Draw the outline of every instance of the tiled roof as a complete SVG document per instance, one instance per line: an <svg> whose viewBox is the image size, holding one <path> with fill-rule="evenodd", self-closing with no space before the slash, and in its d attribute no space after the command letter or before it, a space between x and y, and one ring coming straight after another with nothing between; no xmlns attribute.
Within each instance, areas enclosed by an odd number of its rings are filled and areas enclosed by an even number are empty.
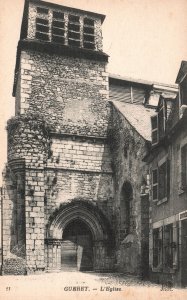
<svg viewBox="0 0 187 300"><path fill-rule="evenodd" d="M141 79L135 78L124 76L119 75L110 73L109 75L109 79L112 80L117 80L121 81L134 83L136 84L140 84L148 86L156 86L158 88L162 88L166 90L169 89L176 89L179 87L175 84L170 84L162 83L154 81L150 81Z"/></svg>
<svg viewBox="0 0 187 300"><path fill-rule="evenodd" d="M145 140L150 141L151 141L151 116L155 115L155 109L153 109L147 108L142 105L138 105L132 104L116 101L111 101L116 109L117 109L136 130Z"/></svg>

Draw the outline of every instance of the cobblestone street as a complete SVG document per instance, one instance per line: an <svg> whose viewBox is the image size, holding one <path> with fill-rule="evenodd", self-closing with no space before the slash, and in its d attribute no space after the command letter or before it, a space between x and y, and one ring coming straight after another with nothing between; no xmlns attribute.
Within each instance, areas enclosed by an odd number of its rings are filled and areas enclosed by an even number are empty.
<svg viewBox="0 0 187 300"><path fill-rule="evenodd" d="M69 272L64 272L60 273L51 273L42 275L20 276L6 276L0 277L0 300L18 299L20 300L24 299L33 300L43 299L47 300L70 299L95 299L93 298L102 299L125 299L129 300L134 299L168 299L172 300L177 299L182 300L187 298L187 289L176 289L168 290L164 288L162 291L162 285L157 285L146 281L142 281L135 277L122 275L123 274L113 274L105 273L101 274L93 273Z"/></svg>

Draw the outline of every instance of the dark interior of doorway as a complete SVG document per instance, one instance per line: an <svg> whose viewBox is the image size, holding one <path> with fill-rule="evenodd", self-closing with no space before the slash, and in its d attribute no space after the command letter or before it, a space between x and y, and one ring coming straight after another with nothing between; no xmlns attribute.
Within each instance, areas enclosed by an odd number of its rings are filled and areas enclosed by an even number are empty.
<svg viewBox="0 0 187 300"><path fill-rule="evenodd" d="M61 266L62 270L71 271L93 271L93 243L92 234L87 224L82 221L77 219L69 223L66 227L63 233L63 238L61 254Z"/></svg>

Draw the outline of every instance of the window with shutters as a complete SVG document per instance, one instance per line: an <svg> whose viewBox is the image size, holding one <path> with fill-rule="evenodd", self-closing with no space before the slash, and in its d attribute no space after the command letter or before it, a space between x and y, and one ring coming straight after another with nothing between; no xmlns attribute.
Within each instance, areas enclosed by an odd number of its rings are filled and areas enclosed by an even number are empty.
<svg viewBox="0 0 187 300"><path fill-rule="evenodd" d="M173 269L177 259L178 252L177 247L177 242L176 244L178 234L176 234L175 239L173 233L174 229L173 228L173 224L171 223L172 224L165 225L155 229L153 229L153 270L156 269L155 271L158 271L158 269L162 269L165 271L170 271L168 270Z"/></svg>
<svg viewBox="0 0 187 300"><path fill-rule="evenodd" d="M169 199L170 191L170 161L168 160L166 160L163 164L159 166L158 171L158 200L161 201L157 203L159 204L165 201L163 200L167 200Z"/></svg>
<svg viewBox="0 0 187 300"><path fill-rule="evenodd" d="M163 98L159 108L157 115L151 117L152 135L152 145L156 145L159 141L160 140L165 136L166 127L167 113L166 101L164 101Z"/></svg>
<svg viewBox="0 0 187 300"><path fill-rule="evenodd" d="M187 189L187 144L186 144L182 147L181 148L181 187L183 190Z"/></svg>
<svg viewBox="0 0 187 300"><path fill-rule="evenodd" d="M169 224L169 225L164 226L164 234L163 253L164 251L163 255L164 267L167 268L172 268L173 266L173 249L174 251L173 242L173 224Z"/></svg>
<svg viewBox="0 0 187 300"><path fill-rule="evenodd" d="M158 115L154 115L156 116L152 116L151 118L152 134L152 145L156 145L158 142Z"/></svg>
<svg viewBox="0 0 187 300"><path fill-rule="evenodd" d="M156 268L160 266L162 262L162 228L155 228L157 229L153 229L153 267Z"/></svg>
<svg viewBox="0 0 187 300"><path fill-rule="evenodd" d="M157 201L157 204L160 204L168 200L170 195L170 161L168 160L166 160L155 169L152 170L152 197L153 201Z"/></svg>

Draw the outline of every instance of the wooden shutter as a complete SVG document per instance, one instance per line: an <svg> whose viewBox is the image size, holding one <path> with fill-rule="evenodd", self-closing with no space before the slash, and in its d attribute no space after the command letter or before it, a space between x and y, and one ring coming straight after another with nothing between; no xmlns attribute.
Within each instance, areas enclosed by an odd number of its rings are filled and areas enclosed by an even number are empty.
<svg viewBox="0 0 187 300"><path fill-rule="evenodd" d="M158 169L154 169L152 172L152 195L153 201L157 201L158 199Z"/></svg>
<svg viewBox="0 0 187 300"><path fill-rule="evenodd" d="M167 163L167 198L171 197L170 196L170 161L168 158Z"/></svg>
<svg viewBox="0 0 187 300"><path fill-rule="evenodd" d="M160 201L161 200L165 198L166 196L167 198L167 162L165 161L159 168L159 181L158 179L159 183L158 187L159 189L159 193L158 197Z"/></svg>
<svg viewBox="0 0 187 300"><path fill-rule="evenodd" d="M187 144L181 148L181 186L183 189L187 187Z"/></svg>
<svg viewBox="0 0 187 300"><path fill-rule="evenodd" d="M152 145L156 145L158 142L158 115L154 115L156 116L152 116L151 118L152 134Z"/></svg>
<svg viewBox="0 0 187 300"><path fill-rule="evenodd" d="M162 106L159 111L158 114L158 129L159 139L163 138L165 130L164 125L164 106Z"/></svg>

